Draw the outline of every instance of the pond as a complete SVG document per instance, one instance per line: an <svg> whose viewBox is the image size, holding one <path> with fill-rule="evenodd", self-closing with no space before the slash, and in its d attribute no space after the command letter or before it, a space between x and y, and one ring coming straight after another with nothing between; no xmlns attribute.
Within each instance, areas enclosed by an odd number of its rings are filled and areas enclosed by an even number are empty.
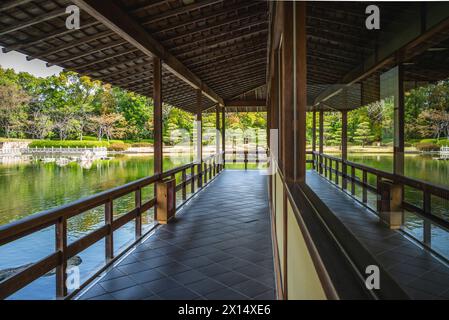
<svg viewBox="0 0 449 320"><path fill-rule="evenodd" d="M0 204L0 225L6 224L21 219L34 213L62 205L70 202L153 174L153 156L148 154L118 155L108 160L96 160L86 165L77 162L61 165L57 162L46 163L37 159L26 161L0 165L0 190L2 197ZM54 250L54 227L50 227L41 231L0 247L0 275L0 280L8 274L4 270L24 266L43 258ZM102 205L68 220L68 240L69 244L89 232L104 224L104 210ZM74 265L78 265L82 281L90 277L104 262L104 239L79 254L73 261ZM51 273L41 278L15 294L12 298L43 299L49 299L54 298L54 287L55 275ZM134 240L134 222L130 222L114 232L114 252L118 253ZM114 218L122 215L132 209L134 205L134 195L130 194L114 201ZM180 166L192 161L191 155L185 156L173 156L164 158L164 170ZM143 227L146 231L153 223L153 214L152 210L143 214ZM152 198L153 192L153 186L142 189L142 201Z"/></svg>

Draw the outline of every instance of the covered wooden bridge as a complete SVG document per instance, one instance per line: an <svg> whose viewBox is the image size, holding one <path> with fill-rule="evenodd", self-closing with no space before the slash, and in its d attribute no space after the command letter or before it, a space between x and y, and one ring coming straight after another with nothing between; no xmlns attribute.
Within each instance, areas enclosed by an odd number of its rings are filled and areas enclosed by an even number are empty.
<svg viewBox="0 0 449 320"><path fill-rule="evenodd" d="M432 198L449 199L449 189L404 176L404 92L412 87L447 79L449 72L449 5L442 3L379 3L380 29L371 30L366 24L366 3L357 3L219 0L122 0L106 1L84 0L19 0L0 3L0 43L6 52L14 50L79 73L150 97L154 100L155 175L0 227L0 245L5 245L51 226L55 228L55 251L0 283L0 298L12 298L55 268L55 297L85 299L394 299L449 297L449 272L445 257L432 249L432 225L448 231L449 222L432 211ZM394 171L385 172L347 161L347 112L386 97L394 96ZM203 111L216 111L216 126L222 137L214 156L203 157L200 133L197 139L197 158L195 162L167 172L162 166L162 103L179 107L195 114L199 129ZM268 174L227 170L225 156L225 112L267 110L270 135L270 166ZM169 177L176 178L176 188L183 202L173 223L142 228L142 216L151 209L162 210L166 204L157 197L143 197L143 190ZM74 289L67 288L67 260L100 241L104 241L104 264ZM67 242L67 220L96 207L104 207L104 226L73 242ZM323 148L323 116L328 111L341 111L342 131L341 157L325 156ZM407 210L423 219L423 239L411 239L405 232L388 227L398 227L397 212L402 215ZM135 224L135 242L127 250L118 252L114 245L114 234L127 223ZM135 209L118 217L114 214L114 200L130 194L135 196ZM66 27L66 8L74 3L80 10L80 30ZM381 288L368 288L365 283L368 266L379 267ZM306 112L313 112L312 150L306 150ZM422 198L421 204L411 203L404 198L403 188L414 188ZM375 207L368 208L370 196L377 200ZM375 176L375 184L368 182L368 176Z"/></svg>

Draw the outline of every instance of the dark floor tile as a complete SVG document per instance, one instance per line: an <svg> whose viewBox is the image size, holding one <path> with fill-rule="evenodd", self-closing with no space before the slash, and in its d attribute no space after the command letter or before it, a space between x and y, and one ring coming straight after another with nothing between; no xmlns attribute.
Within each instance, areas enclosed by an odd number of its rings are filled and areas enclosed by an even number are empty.
<svg viewBox="0 0 449 320"><path fill-rule="evenodd" d="M185 285L188 284L202 280L206 278L206 276L200 272L195 270L190 270L183 272L172 275L171 276L173 279Z"/></svg>
<svg viewBox="0 0 449 320"><path fill-rule="evenodd" d="M231 286L231 288L251 298L252 298L269 290L270 290L270 288L260 283L253 280L247 280L249 281L241 282L239 283Z"/></svg>
<svg viewBox="0 0 449 320"><path fill-rule="evenodd" d="M110 294L106 294L102 295L90 298L87 300L116 300L115 297L114 297Z"/></svg>
<svg viewBox="0 0 449 320"><path fill-rule="evenodd" d="M236 272L232 271L229 272L221 274L219 274L213 277L213 279L218 281L228 286L231 286L241 282L243 282L249 279L249 278L242 275Z"/></svg>
<svg viewBox="0 0 449 320"><path fill-rule="evenodd" d="M136 283L141 284L160 279L165 277L165 275L161 273L154 269L150 269L150 270L143 271L138 273L131 274L130 276Z"/></svg>
<svg viewBox="0 0 449 320"><path fill-rule="evenodd" d="M230 270L220 264L216 263L215 264L207 265L207 266L196 269L198 271L210 277L212 277L216 275L225 273L230 271Z"/></svg>
<svg viewBox="0 0 449 320"><path fill-rule="evenodd" d="M255 300L276 300L276 297L275 290L268 290L258 295L253 298Z"/></svg>
<svg viewBox="0 0 449 320"><path fill-rule="evenodd" d="M191 290L203 296L204 296L215 291L217 291L226 288L225 286L216 281L209 278L208 278L195 282L191 284L187 284L187 287Z"/></svg>
<svg viewBox="0 0 449 320"><path fill-rule="evenodd" d="M209 300L248 300L249 298L229 288L226 288L213 292L206 295L205 298Z"/></svg>
<svg viewBox="0 0 449 320"><path fill-rule="evenodd" d="M131 287L117 291L110 293L118 300L141 300L147 297L154 295L151 291L142 286L138 285Z"/></svg>
<svg viewBox="0 0 449 320"><path fill-rule="evenodd" d="M107 291L102 288L99 284L97 284L90 288L81 295L82 299L89 299L98 296L103 295L107 293Z"/></svg>
<svg viewBox="0 0 449 320"><path fill-rule="evenodd" d="M159 279L145 283L142 285L146 288L157 294L164 291L169 290L176 288L183 286L182 285L174 280L167 277L164 278L160 279Z"/></svg>
<svg viewBox="0 0 449 320"><path fill-rule="evenodd" d="M100 285L108 292L112 292L116 291L133 286L137 284L131 277L127 276L122 276L124 277L114 278L116 279L107 280L99 282Z"/></svg>
<svg viewBox="0 0 449 320"><path fill-rule="evenodd" d="M136 273L147 270L149 269L148 265L142 262L134 262L136 263L132 263L124 265L120 265L117 267L116 268L123 273L128 275Z"/></svg>
<svg viewBox="0 0 449 320"><path fill-rule="evenodd" d="M188 289L184 287L180 287L168 290L159 293L158 296L162 298L162 299L171 300L192 300L199 297L199 295Z"/></svg>

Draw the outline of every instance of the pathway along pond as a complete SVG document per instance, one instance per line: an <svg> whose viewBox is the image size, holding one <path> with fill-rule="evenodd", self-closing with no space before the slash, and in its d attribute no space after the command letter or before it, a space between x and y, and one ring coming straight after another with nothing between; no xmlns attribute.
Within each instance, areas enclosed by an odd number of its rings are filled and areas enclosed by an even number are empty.
<svg viewBox="0 0 449 320"><path fill-rule="evenodd" d="M34 213L54 207L151 175L153 171L153 157L149 155L120 155L108 160L98 160L84 167L77 163L59 166L55 163L45 163L38 161L10 164L0 164L0 225L21 219ZM54 251L54 226L42 231L0 247L0 270L14 269L37 261ZM407 176L443 185L449 186L449 161L434 161L431 156L417 155L406 155L405 172ZM68 220L69 243L104 223L103 207L100 207ZM104 262L104 239L82 252L70 264L79 266L82 281L90 277ZM15 294L11 299L54 299L55 275L51 272ZM392 164L392 155L388 154L371 155L367 154L349 154L349 160L391 172ZM115 232L114 246L117 253L128 243L134 239L134 224L131 222ZM114 215L119 216L127 212L134 204L134 196L130 195L114 201ZM446 232L433 228L433 247L444 250L449 242ZM409 231L418 237L422 236L422 221L414 216L407 216L406 224ZM191 161L190 157L166 157L164 161L164 170L182 165ZM442 216L449 218L447 202L436 203ZM147 229L153 222L152 212L148 212L144 217L144 225ZM143 199L149 199L153 192L151 188L145 188L143 192ZM407 197L417 199L416 195L407 192ZM9 272L2 272L5 277ZM374 203L373 196L369 200Z"/></svg>

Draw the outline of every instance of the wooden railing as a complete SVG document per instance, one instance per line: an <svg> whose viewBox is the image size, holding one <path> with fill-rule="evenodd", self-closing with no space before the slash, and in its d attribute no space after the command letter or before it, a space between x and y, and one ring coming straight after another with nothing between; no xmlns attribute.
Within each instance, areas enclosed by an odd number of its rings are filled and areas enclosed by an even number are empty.
<svg viewBox="0 0 449 320"><path fill-rule="evenodd" d="M216 175L222 171L223 166L215 155L203 159L203 163L190 163L153 176L140 179L132 182L62 206L35 214L28 217L0 227L0 246L7 244L51 226L55 226L55 252L6 279L0 282L0 299L4 299L52 270L56 269L56 298L67 298L66 277L67 261L76 255L105 237L105 251L106 265L102 268L92 277L83 283L77 291L83 288L97 275L110 265L115 260L113 244L114 231L131 221L135 220L135 237L137 242L143 237L142 232L142 214L157 205L155 198L142 202L142 189L151 185L167 177L174 177L181 172L181 181L176 186L176 191L182 190L182 201L187 201L187 190L189 183L193 194L207 184ZM105 224L68 245L67 236L67 220L99 206L104 206ZM125 214L115 219L113 215L114 200L133 193L134 193L135 205L133 209ZM68 296L73 296L77 292L73 292ZM195 190L195 180L198 184Z"/></svg>
<svg viewBox="0 0 449 320"><path fill-rule="evenodd" d="M267 148L265 151L261 152L258 149L254 150L250 150L252 151L246 150L240 151L234 150L225 152L227 153L225 154L232 157L226 159L227 162L235 164L238 163L243 163L244 165L244 169L247 170L249 162L250 163L259 164L259 163L267 161L269 153L269 151Z"/></svg>
<svg viewBox="0 0 449 320"><path fill-rule="evenodd" d="M417 239L429 247L431 243L431 225L433 224L449 232L449 222L441 217L437 216L432 208L432 197L445 201L449 200L449 188L400 175L394 174L356 163L339 158L317 152L313 152L313 169L317 171L326 178L333 182L342 189L366 206L368 206L368 192L375 193L377 202L374 210L380 213L381 201L381 197L380 184L383 179L388 180L414 191L422 194L422 200L412 203L403 195L402 208L417 215L423 219L423 239ZM361 187L361 200L356 197L356 185ZM375 176L375 184L369 184L368 174ZM416 204L421 201L421 205Z"/></svg>

